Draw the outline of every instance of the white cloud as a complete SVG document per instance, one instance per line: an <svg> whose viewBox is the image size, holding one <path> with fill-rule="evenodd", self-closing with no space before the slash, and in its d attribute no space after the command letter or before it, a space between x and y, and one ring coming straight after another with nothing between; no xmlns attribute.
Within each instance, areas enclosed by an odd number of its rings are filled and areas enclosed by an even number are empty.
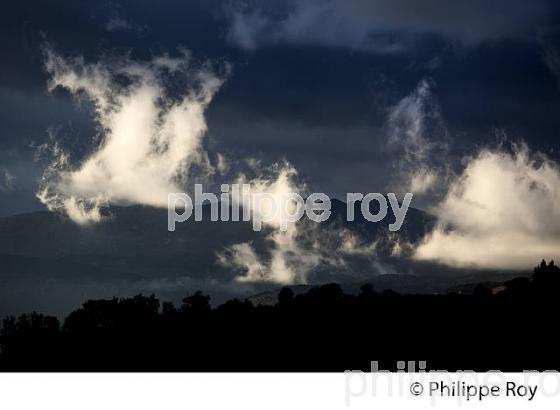
<svg viewBox="0 0 560 410"><path fill-rule="evenodd" d="M242 184L251 184L251 194L270 194L276 206L276 211L273 218L262 219L269 231L266 240L269 246L268 251L270 257L259 256L250 243L244 243L234 244L222 252L218 253L218 262L222 265L228 267L234 267L242 272L235 279L242 283L265 282L281 284L306 283L308 273L325 261L319 249L302 245L302 236L304 235L297 223L288 222L287 229L281 229L282 213L281 205L283 196L293 193L301 193L305 188L301 185L297 184L295 180L297 173L295 169L289 164L276 165L269 170L272 174L267 177L266 170L261 169L258 162L252 162L258 177L250 179L243 175L239 176L237 183ZM243 207L252 210L252 200L242 202ZM288 213L293 213L295 209L288 209ZM291 203L291 207L295 207L295 203Z"/></svg>
<svg viewBox="0 0 560 410"><path fill-rule="evenodd" d="M13 190L14 188L15 177L8 169L4 167L0 167L0 192L5 193L7 193Z"/></svg>
<svg viewBox="0 0 560 410"><path fill-rule="evenodd" d="M411 192L416 195L431 194L431 196L437 196L449 177L450 171L447 165L448 151L448 133L440 112L440 108L436 97L432 91L432 86L428 80L422 80L412 92L403 98L394 106L390 109L386 127L388 135L388 148L394 161L393 166L394 170L389 189L400 193Z"/></svg>
<svg viewBox="0 0 560 410"><path fill-rule="evenodd" d="M355 275L348 261L359 258L370 262L371 270L367 273L378 272L386 273L389 271L379 262L378 249L379 241L368 242L355 233L335 224L320 224L304 218L295 223L288 223L287 230L281 230L281 213L275 213L276 217L266 223L267 235L265 239L267 247L264 252L258 253L252 243L246 242L235 244L218 253L218 262L223 266L229 268L233 267L241 273L235 278L238 283L252 283L265 282L285 285L297 283L307 283L311 274L331 268L338 272L345 272L350 275ZM258 163L252 163L260 177L252 179L241 176L237 183L251 183L251 193L271 193L278 207L284 195L288 193L298 193L304 197L305 186L296 182L297 171L287 163L272 168L272 174L263 171ZM388 244L394 244L395 238L387 237ZM290 214L295 209L289 209Z"/></svg>
<svg viewBox="0 0 560 410"><path fill-rule="evenodd" d="M407 0L281 0L273 2L248 3L244 1L228 3L229 30L228 37L231 42L242 49L249 50L270 44L318 45L384 53L403 50L415 36L426 34L442 36L446 39L468 45L505 38L526 36L534 33L539 22L543 20L547 10L547 1L497 0L490 5L485 0L458 0L454 1L438 0L411 1ZM509 10L504 15L503 10Z"/></svg>
<svg viewBox="0 0 560 410"><path fill-rule="evenodd" d="M438 105L432 93L430 83L426 80L422 80L412 92L401 100L390 110L388 120L388 126L390 131L389 138L390 145L398 145L402 146L404 152L404 156L407 161L421 161L425 160L433 144L426 136L427 121L431 120L440 121L440 114Z"/></svg>
<svg viewBox="0 0 560 410"><path fill-rule="evenodd" d="M154 58L150 61L136 62L126 58L108 63L99 62L88 65L82 58L65 58L47 48L45 67L50 76L49 90L62 87L74 95L87 97L95 106L95 117L101 131L100 142L86 158L76 163L56 145L50 146L55 158L45 172L38 197L50 210L63 210L78 223L94 222L100 219L99 206L105 204L143 204L161 207L167 206L168 192L182 192L190 171L195 166L208 172L213 170L201 145L207 129L204 111L223 82L206 67L191 68L188 53L175 58L164 56ZM170 91L166 82L171 78L187 79L190 85Z"/></svg>
<svg viewBox="0 0 560 410"><path fill-rule="evenodd" d="M526 146L514 147L510 152L503 149L483 149L474 157L455 162L454 170L450 166L451 160L448 133L430 82L422 80L414 91L402 99L390 110L387 124L389 148L396 159L394 177L391 183L394 190L404 190L423 195L424 204L438 219L438 225L412 251L413 259L435 261L454 266L505 269L529 268L543 258L552 258L560 252L560 212L557 204L560 198L560 174L558 165L541 154L531 154ZM393 255L401 254L398 242Z"/></svg>
<svg viewBox="0 0 560 410"><path fill-rule="evenodd" d="M355 256L353 255L368 256L375 256L377 251L379 240L374 241L370 243L367 243L354 233L347 229L340 230L340 234L342 241L337 251L344 255L348 255Z"/></svg>
<svg viewBox="0 0 560 410"><path fill-rule="evenodd" d="M469 161L462 174L450 185L447 195L435 210L439 222L435 230L415 249L414 258L418 260L431 260L454 266L474 266L487 268L508 269L530 268L542 259L558 258L560 254L560 172L558 165L541 154L531 155L527 147L523 146L511 152L496 150L484 150Z"/></svg>

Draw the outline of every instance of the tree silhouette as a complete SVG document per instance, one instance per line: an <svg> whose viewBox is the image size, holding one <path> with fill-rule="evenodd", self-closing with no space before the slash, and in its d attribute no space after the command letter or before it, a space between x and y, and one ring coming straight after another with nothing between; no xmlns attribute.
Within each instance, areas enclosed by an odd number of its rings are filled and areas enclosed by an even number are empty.
<svg viewBox="0 0 560 410"><path fill-rule="evenodd" d="M189 312L193 314L201 314L209 312L211 310L210 301L211 300L210 296L203 295L201 291L198 291L194 294L183 299L183 303L181 307L181 312Z"/></svg>
<svg viewBox="0 0 560 410"><path fill-rule="evenodd" d="M484 298L491 297L492 295L492 290L482 284L479 284L474 288L473 293L473 297L478 298Z"/></svg>
<svg viewBox="0 0 560 410"><path fill-rule="evenodd" d="M294 295L292 289L288 287L283 287L280 291L278 295L278 302L280 306L287 306L293 301Z"/></svg>
<svg viewBox="0 0 560 410"><path fill-rule="evenodd" d="M501 370L508 371L560 369L552 312L557 312L560 270L553 262L543 262L535 268L532 278L520 277L501 283L499 293L482 284L475 286L472 294L455 293L426 295L400 294L390 290L376 289L370 284L363 284L357 295L348 294L336 283L317 286L297 295L288 287L280 289L276 306L254 306L250 301L234 299L212 309L209 297L198 291L184 299L178 309L169 301L162 304L154 295L88 301L67 316L61 328L56 318L35 313L5 318L0 331L0 370L75 371L96 370L143 371L315 371L370 370L371 360L381 360L381 368L394 370L398 360L426 360L435 369Z"/></svg>

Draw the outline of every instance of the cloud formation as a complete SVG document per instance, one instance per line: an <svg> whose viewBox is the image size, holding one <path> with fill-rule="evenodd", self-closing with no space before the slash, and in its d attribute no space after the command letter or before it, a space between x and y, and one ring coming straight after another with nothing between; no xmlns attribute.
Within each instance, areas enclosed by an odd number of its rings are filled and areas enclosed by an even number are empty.
<svg viewBox="0 0 560 410"><path fill-rule="evenodd" d="M4 167L0 167L0 192L5 193L11 192L13 190L14 186L15 177L8 169Z"/></svg>
<svg viewBox="0 0 560 410"><path fill-rule="evenodd" d="M284 284L305 283L310 272L317 267L340 262L331 255L340 245L318 241L319 228L288 223L287 229L281 229L280 203L285 195L305 192L305 185L298 183L296 169L286 162L267 167L257 160L233 161L218 153L216 163L212 165L201 143L207 131L204 112L223 80L206 68L192 68L188 54L178 57L160 56L144 62L133 61L127 58L109 62L85 63L82 58L64 58L48 48L46 54L46 68L51 77L48 89L63 88L78 97L84 97L93 104L95 117L100 130L99 141L84 159L75 161L53 137L50 143L39 148L40 153L49 152L53 158L44 172L38 197L50 210L63 212L79 224L99 222L102 218L101 207L111 204L141 204L159 207L166 207L168 192L185 192L193 171L198 179L217 172L231 175L234 183L251 185L251 194L263 193L270 194L278 209L273 219L261 218L267 231L265 255L258 254L251 243L234 244L218 253L218 263L238 271L237 282L244 283L266 282ZM241 206L252 213L252 202L242 199ZM361 254L374 249L365 247ZM177 84L185 87L177 91Z"/></svg>
<svg viewBox="0 0 560 410"><path fill-rule="evenodd" d="M378 249L380 243L391 248L397 244L397 239L389 235L373 240L363 239L361 235L337 223L317 222L304 218L296 222L289 222L286 230L281 229L282 218L278 212L276 217L266 222L265 249L257 249L252 242L235 243L218 253L218 263L229 269L233 268L239 272L235 279L238 283L271 283L284 285L308 283L312 275L322 272L331 272L343 273L350 276L360 275L364 272L354 272L352 263L358 259L368 267L367 275L392 272L380 261ZM256 168L259 178L249 179L241 175L237 183L246 183L251 185L251 192L271 194L278 208L282 201L282 196L291 193L298 193L305 198L306 186L296 181L297 171L289 164L285 163L271 168L268 175L260 168ZM290 214L295 214L295 203L292 209L287 209Z"/></svg>
<svg viewBox="0 0 560 410"><path fill-rule="evenodd" d="M452 266L467 267L471 266L501 269L521 269L533 267L538 260L557 258L560 254L560 167L542 154L531 154L527 146L520 146L510 152L498 149L485 149L469 161L461 175L452 182L444 199L435 210L439 221L435 230L429 234L415 250L414 259L436 261Z"/></svg>
<svg viewBox="0 0 560 410"><path fill-rule="evenodd" d="M202 145L207 128L204 112L223 80L212 72L208 66L194 67L187 52L183 52L179 57L159 56L147 61L133 61L127 57L108 62L86 63L83 58L64 58L48 47L45 52L45 68L50 76L49 89L63 88L76 96L86 97L93 105L95 117L99 130L99 141L88 156L77 163L55 143L50 146L54 159L44 173L38 197L50 210L64 211L78 224L100 220L99 206L109 204L142 204L160 207L166 207L168 192L182 192L192 169L196 168L206 174L213 171Z"/></svg>
<svg viewBox="0 0 560 410"><path fill-rule="evenodd" d="M389 190L401 193L411 192L415 195L437 197L445 187L451 171L447 165L448 153L448 132L442 117L438 101L432 90L433 86L428 80L422 79L411 93L404 97L389 110L386 127L387 133L387 147L393 159L393 176L390 182Z"/></svg>
<svg viewBox="0 0 560 410"><path fill-rule="evenodd" d="M319 247L307 246L302 239L305 234L300 223L288 222L286 229L281 229L282 218L281 209L282 198L292 193L302 193L306 187L296 182L297 171L290 165L286 163L274 166L269 170L272 174L268 176L264 173L259 164L255 163L257 177L249 180L245 175L240 175L237 182L241 184L250 184L252 193L256 194L269 193L276 205L276 211L273 218L268 218L263 220L268 231L266 238L268 256L259 255L251 243L246 242L233 245L218 254L218 261L222 266L233 267L241 272L236 278L237 282L246 283L265 282L283 284L306 283L308 274L315 268L324 263L325 259ZM287 211L292 215L295 210L296 204L292 201ZM242 206L251 209L252 201L244 201ZM263 206L254 211L268 212Z"/></svg>
<svg viewBox="0 0 560 410"><path fill-rule="evenodd" d="M472 267L498 269L527 269L543 258L552 259L560 253L560 212L557 205L560 198L560 173L558 165L541 153L532 154L526 145L514 146L509 150L504 147L482 149L475 155L459 161L451 155L452 143L433 90L433 84L423 79L415 89L390 109L387 124L389 149L395 158L395 176L391 184L424 197L426 206L438 219L437 227L417 245L405 244L412 252L413 260L434 261L456 267Z"/></svg>
<svg viewBox="0 0 560 410"><path fill-rule="evenodd" d="M522 0L497 0L490 4L483 0L460 0L451 2L443 0L412 1L408 0L282 0L274 2L259 2L251 3L244 1L228 3L227 13L229 24L228 38L231 43L245 50L253 50L259 47L274 44L315 45L384 53L402 51L417 35L438 35L448 40L466 45L512 37L517 38L533 34L544 19L547 11L548 2L544 0L529 2ZM503 9L509 10L504 14Z"/></svg>

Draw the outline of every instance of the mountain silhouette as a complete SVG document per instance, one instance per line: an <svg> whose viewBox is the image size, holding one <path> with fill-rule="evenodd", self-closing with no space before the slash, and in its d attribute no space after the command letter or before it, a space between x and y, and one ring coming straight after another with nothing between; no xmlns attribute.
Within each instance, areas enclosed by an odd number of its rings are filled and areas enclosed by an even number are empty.
<svg viewBox="0 0 560 410"><path fill-rule="evenodd" d="M213 295L213 303L219 303L237 296L249 296L272 289L270 285L258 284L246 288L231 289L228 285L237 273L216 263L216 253L235 243L250 242L259 254L267 253L266 230L254 233L251 222L210 222L210 206L206 204L203 208L203 221L197 223L193 218L176 226L176 232L167 232L167 210L141 206L113 207L104 210L105 218L101 223L85 226L77 225L64 216L49 212L38 212L0 218L0 316L34 310L42 311L50 314L63 315L85 299L118 296L131 296L137 293L154 293L165 299L177 302L189 290L200 289ZM452 286L481 281L465 278L472 271L456 272L451 276L446 270L432 264L418 263L394 257L390 243L380 240L376 251L379 258L379 266L386 264L393 267L393 273L417 274L425 278L399 279L386 275L387 287L399 290L426 293L442 291ZM366 244L388 236L388 224L394 221L392 214L379 223L368 222L360 215L359 204L355 204L355 221L346 221L346 203L333 198L330 219L319 226L319 236L335 228L345 228L359 236ZM354 290L367 279L385 272L375 272L369 260L349 255L345 269L327 267L312 274L311 283L318 284L334 281L352 286ZM420 210L410 207L401 230L393 234L407 242L414 243L422 238L434 225L434 217ZM427 275L441 279L428 279Z"/></svg>

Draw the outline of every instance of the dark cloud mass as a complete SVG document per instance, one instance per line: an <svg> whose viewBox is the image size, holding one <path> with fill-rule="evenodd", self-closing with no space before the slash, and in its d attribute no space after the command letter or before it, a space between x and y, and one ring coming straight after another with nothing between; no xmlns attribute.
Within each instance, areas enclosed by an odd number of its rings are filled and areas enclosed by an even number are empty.
<svg viewBox="0 0 560 410"><path fill-rule="evenodd" d="M230 0L75 2L56 0L48 2L34 1L4 4L0 20L0 217L45 208L35 195L45 188L44 172L49 165L43 154L54 142L72 161L68 168L55 174L66 181L47 184L49 196L41 200L53 208L53 201L70 200L79 191L91 201L95 190L84 186L82 176L98 175L96 165L84 170L88 159L117 158L111 149L100 149L99 142L109 137L123 142L122 130L112 122L116 117L133 118L117 103L140 91L153 92L142 110L156 124L181 102L190 107L185 84L193 72L208 73L207 67L222 67L213 74L219 83L206 98L199 98L195 154L197 165L225 157L233 164L254 159L263 164L289 163L309 188L343 198L346 192L400 191L406 183L424 190L413 205L431 210L445 221L442 231L457 222L450 213L469 213L455 203L462 180L479 189L478 169L486 167L493 172L518 173L535 170L534 182L557 187L558 133L560 126L560 34L558 5L551 1L498 0L494 1L392 0L290 0L266 1ZM95 187L114 199L143 203L146 196L126 181L118 188L97 176ZM162 155L161 177L150 181L154 186L171 186L169 174L184 168L180 154L177 168L165 169L169 158ZM440 260L437 243L423 247L422 259ZM513 141L527 147L506 155L498 149ZM135 175L150 180L153 169L135 168ZM150 152L151 130L143 132L145 153ZM546 155L546 170L541 169L532 155ZM120 157L109 166L113 178L122 162ZM111 115L99 110L100 101L114 109ZM468 226L459 224L467 237L477 237ZM152 100L167 103L154 114ZM532 215L525 207L517 214ZM543 226L540 216L535 229ZM526 236L516 242L524 245Z"/></svg>
<svg viewBox="0 0 560 410"><path fill-rule="evenodd" d="M135 58L148 59L155 54L176 53L179 46L191 50L195 59L231 63L232 74L208 109L209 144L217 144L235 156L260 156L272 159L285 158L295 163L304 176L326 192L341 194L351 185L353 190L380 189L393 170L383 162L384 126L389 110L426 78L431 80L458 157L496 136L496 130L504 131L513 139L521 138L554 157L559 118L558 61L556 26L557 8L549 1L457 1L372 1L288 0L275 2L166 1L158 4L149 1L93 2L68 3L63 1L6 3L1 18L0 50L3 57L0 69L0 133L1 167L13 176L14 188L1 190L0 214L6 215L39 207L34 195L42 167L33 161L35 147L45 142L53 130L68 143L66 149L86 152L96 131L86 103L73 101L63 92L47 93L43 56L44 43L48 42L66 55L82 55L91 62L103 56L128 54ZM325 173L324 168L338 171Z"/></svg>
<svg viewBox="0 0 560 410"><path fill-rule="evenodd" d="M525 38L534 35L536 28L547 20L548 5L547 1L499 0L490 3L483 0L461 0L452 2L439 0L413 1L405 0L304 0L300 1L285 0L269 2L250 2L244 1L232 2L228 8L229 26L228 39L238 47L249 50L275 43L307 45L319 45L382 53L405 52L413 43L412 37L434 35L465 45L475 45L481 42L517 38Z"/></svg>

